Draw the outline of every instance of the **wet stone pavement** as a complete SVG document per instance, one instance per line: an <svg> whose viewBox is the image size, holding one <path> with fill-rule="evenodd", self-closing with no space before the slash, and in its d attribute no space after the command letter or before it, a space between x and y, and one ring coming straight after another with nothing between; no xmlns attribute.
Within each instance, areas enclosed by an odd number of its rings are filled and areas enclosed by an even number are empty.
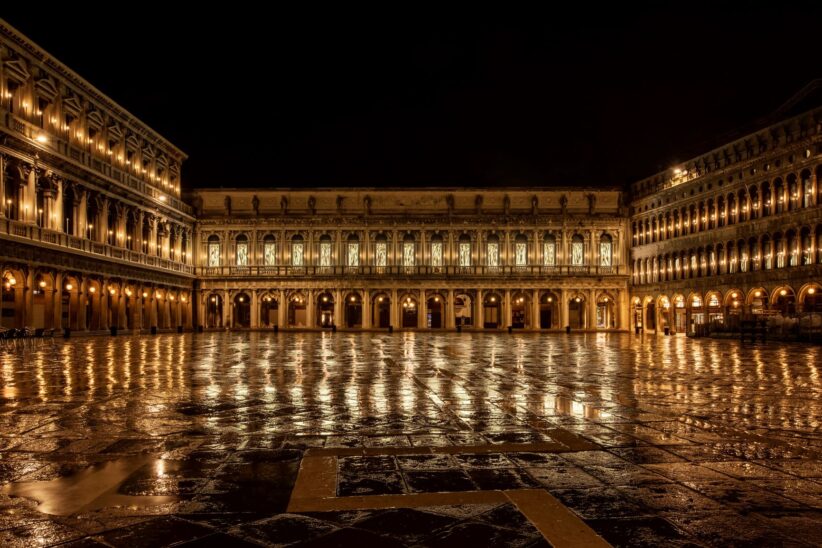
<svg viewBox="0 0 822 548"><path fill-rule="evenodd" d="M541 335L535 334L209 333L197 335L80 338L30 346L0 347L0 544L4 546L294 546L550 546L538 525L514 499L482 498L488 492L547 493L614 546L820 546L822 541L822 348L797 345L741 345L737 342L615 334ZM289 510L302 462L325 458L333 480L322 510ZM465 496L465 501L439 504L440 496ZM369 507L371 500L394 501Z"/></svg>

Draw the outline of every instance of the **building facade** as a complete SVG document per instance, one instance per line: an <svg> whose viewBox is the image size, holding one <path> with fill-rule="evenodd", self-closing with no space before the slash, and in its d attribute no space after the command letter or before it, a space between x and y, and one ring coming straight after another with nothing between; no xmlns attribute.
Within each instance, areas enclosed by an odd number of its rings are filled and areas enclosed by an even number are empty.
<svg viewBox="0 0 822 548"><path fill-rule="evenodd" d="M633 185L631 211L632 324L650 331L694 332L700 324L733 322L735 316L754 314L792 316L822 311L822 197L819 192L819 180L822 175L822 107L790 117Z"/></svg>
<svg viewBox="0 0 822 548"><path fill-rule="evenodd" d="M3 327L68 328L79 330L102 330L113 326L130 329L194 325L190 298L195 272L192 252L194 218L190 207L180 200L180 167L185 154L0 19L0 241L0 265L2 273L2 303L0 323Z"/></svg>
<svg viewBox="0 0 822 548"><path fill-rule="evenodd" d="M0 19L0 327L92 331L192 328L379 329L645 330L685 333L710 322L729 324L747 314L790 316L822 310L822 201L818 182L822 174L822 107L784 114L758 131L632 185L629 190L593 188L481 189L460 188L398 189L226 189L193 191L185 203L181 196L181 166L184 153Z"/></svg>
<svg viewBox="0 0 822 548"><path fill-rule="evenodd" d="M620 190L492 190L438 188L413 190L392 189L244 190L198 190L192 196L197 214L195 238L201 319L205 327L367 328L419 329L549 329L628 329L628 231Z"/></svg>

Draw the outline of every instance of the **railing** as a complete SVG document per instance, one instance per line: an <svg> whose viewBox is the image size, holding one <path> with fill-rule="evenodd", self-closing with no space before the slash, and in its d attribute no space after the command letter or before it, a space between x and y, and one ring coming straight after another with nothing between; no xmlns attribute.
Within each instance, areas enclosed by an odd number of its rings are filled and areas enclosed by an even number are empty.
<svg viewBox="0 0 822 548"><path fill-rule="evenodd" d="M95 256L99 256L122 262L158 268L169 271L191 275L195 274L195 266L181 263L169 259L153 256L119 247L72 236L64 233L42 228L35 225L7 219L1 219L0 224L0 236L7 235L14 238L28 240L35 244L41 243L87 253Z"/></svg>
<svg viewBox="0 0 822 548"><path fill-rule="evenodd" d="M532 278L537 277L574 275L599 276L628 275L627 268L623 266L560 265L554 266L470 266L432 266L428 265L408 266L318 266L314 265L298 267L290 266L213 266L197 268L197 273L203 277L321 277L372 276L409 277L414 276L465 278L463 277L503 277L512 278L523 277Z"/></svg>
<svg viewBox="0 0 822 548"><path fill-rule="evenodd" d="M48 132L49 140L46 146L56 152L77 162L142 194L159 200L161 196L165 196L165 204L181 212L191 215L193 211L191 207L178 198L163 190L160 184L156 183L152 184L95 157L90 153L78 148L63 139L60 135ZM5 121L6 126L18 132L31 139L43 132L41 128L17 117L13 114L6 112L4 117L0 112L0 122Z"/></svg>

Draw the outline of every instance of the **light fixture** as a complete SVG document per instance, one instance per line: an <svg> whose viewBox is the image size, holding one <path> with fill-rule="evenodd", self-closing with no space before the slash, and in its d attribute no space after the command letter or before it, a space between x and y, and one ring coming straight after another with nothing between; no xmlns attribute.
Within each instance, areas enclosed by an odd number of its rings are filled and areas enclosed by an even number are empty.
<svg viewBox="0 0 822 548"><path fill-rule="evenodd" d="M181 302L186 302L187 299L185 295L181 296Z"/></svg>
<svg viewBox="0 0 822 548"><path fill-rule="evenodd" d="M212 303L216 303L216 297L211 297L211 301Z"/></svg>
<svg viewBox="0 0 822 548"><path fill-rule="evenodd" d="M783 296L787 295L787 291L784 289L783 288L780 292L780 295Z"/></svg>
<svg viewBox="0 0 822 548"><path fill-rule="evenodd" d="M47 286L46 282L41 280L39 283L39 287L44 288Z"/></svg>
<svg viewBox="0 0 822 548"><path fill-rule="evenodd" d="M142 295L143 298L147 298L148 297L148 293L147 292L143 292Z"/></svg>
<svg viewBox="0 0 822 548"><path fill-rule="evenodd" d="M94 287L90 287L89 290L90 293L93 294L96 292L96 288Z"/></svg>
<svg viewBox="0 0 822 548"><path fill-rule="evenodd" d="M814 289L813 287L808 289L808 293L809 295L813 295L815 292L815 287Z"/></svg>
<svg viewBox="0 0 822 548"><path fill-rule="evenodd" d="M65 285L66 290L71 291L73 289L73 285L70 283L69 283Z"/></svg>
<svg viewBox="0 0 822 548"><path fill-rule="evenodd" d="M355 302L356 301L356 297L355 296L351 296L350 300L351 302Z"/></svg>
<svg viewBox="0 0 822 548"><path fill-rule="evenodd" d="M761 295L761 291L755 291L754 296L756 297L760 297Z"/></svg>
<svg viewBox="0 0 822 548"><path fill-rule="evenodd" d="M125 291L125 294L128 296L126 297L130 297L132 296L132 292L131 290L127 288Z"/></svg>
<svg viewBox="0 0 822 548"><path fill-rule="evenodd" d="M48 142L48 138L45 134L41 133L34 137L36 141L40 143L44 144Z"/></svg>
<svg viewBox="0 0 822 548"><path fill-rule="evenodd" d="M112 296L116 294L116 289L112 288L109 291L109 292Z"/></svg>
<svg viewBox="0 0 822 548"><path fill-rule="evenodd" d="M238 302L243 303L245 299L243 298L245 297L241 296L238 298Z"/></svg>

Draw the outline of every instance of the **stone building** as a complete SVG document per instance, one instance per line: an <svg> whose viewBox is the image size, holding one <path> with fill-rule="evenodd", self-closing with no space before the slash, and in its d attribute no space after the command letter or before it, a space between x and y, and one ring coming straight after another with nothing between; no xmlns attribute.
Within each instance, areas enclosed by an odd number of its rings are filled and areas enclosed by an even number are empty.
<svg viewBox="0 0 822 548"><path fill-rule="evenodd" d="M192 325L191 289L195 273L191 251L194 219L190 207L180 200L180 168L184 153L0 19L0 265L2 269L2 303L0 323L3 327L64 328L99 331L114 326L133 329Z"/></svg>
<svg viewBox="0 0 822 548"><path fill-rule="evenodd" d="M713 322L727 323L742 313L791 315L822 311L822 201L818 182L822 173L822 107L794 114L780 113L778 121L664 172L632 184L631 222L632 324L651 331L694 332L698 325ZM799 96L798 105L807 105L809 97Z"/></svg>
<svg viewBox="0 0 822 548"><path fill-rule="evenodd" d="M368 189L197 190L192 196L197 212L195 239L202 322L207 327L265 327L418 328L551 329L628 329L628 230L619 190L551 189Z"/></svg>

